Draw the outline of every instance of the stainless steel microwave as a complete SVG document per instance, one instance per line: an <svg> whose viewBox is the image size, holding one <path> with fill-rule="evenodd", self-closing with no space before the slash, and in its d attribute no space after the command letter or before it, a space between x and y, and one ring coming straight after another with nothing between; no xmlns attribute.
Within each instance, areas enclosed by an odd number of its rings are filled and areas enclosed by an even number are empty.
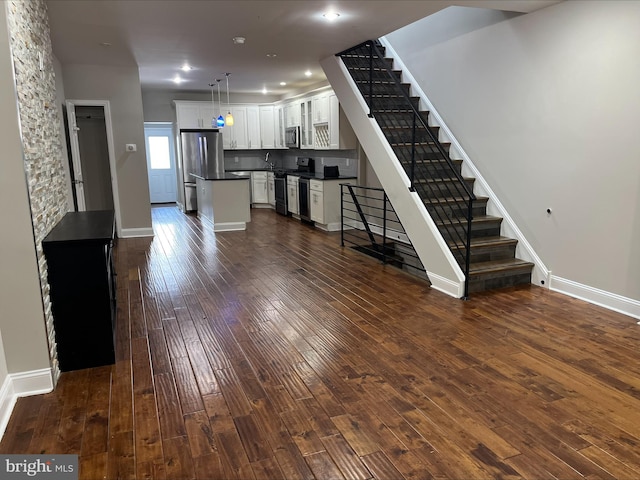
<svg viewBox="0 0 640 480"><path fill-rule="evenodd" d="M300 148L300 143L299 126L293 127L287 127L285 130L285 143L286 147L291 148Z"/></svg>

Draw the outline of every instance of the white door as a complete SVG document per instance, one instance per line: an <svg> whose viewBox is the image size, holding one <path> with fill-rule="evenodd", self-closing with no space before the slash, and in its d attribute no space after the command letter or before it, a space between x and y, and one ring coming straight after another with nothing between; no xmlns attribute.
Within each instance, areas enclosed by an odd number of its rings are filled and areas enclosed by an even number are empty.
<svg viewBox="0 0 640 480"><path fill-rule="evenodd" d="M173 139L172 124L153 124L145 123L145 136L150 198L151 203L169 203L176 202L177 198L176 191L176 168Z"/></svg>

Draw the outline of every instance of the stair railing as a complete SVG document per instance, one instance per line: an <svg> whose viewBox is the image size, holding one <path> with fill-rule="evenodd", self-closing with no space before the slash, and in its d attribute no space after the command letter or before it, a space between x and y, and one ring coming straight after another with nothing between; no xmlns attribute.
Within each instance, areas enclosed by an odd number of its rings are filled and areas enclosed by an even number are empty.
<svg viewBox="0 0 640 480"><path fill-rule="evenodd" d="M378 188L347 184L341 184L341 245L350 247L356 250L378 259L384 264L392 264L425 279L426 272L419 258L385 192L382 188Z"/></svg>
<svg viewBox="0 0 640 480"><path fill-rule="evenodd" d="M337 54L342 59L362 93L369 107L368 116L376 119L403 166L410 182L410 191L418 193L443 234L452 242L452 252L463 269L465 276L464 297L468 295L470 257L471 229L473 202L477 199L433 131L425 120L399 77L385 58L378 41L369 40ZM401 108L398 104L395 109L385 110L384 106L385 96L389 101L390 95L381 94L377 96L374 92L374 74L377 70L388 83L395 85L395 95L403 100ZM412 113L410 141L406 141L401 134L397 135L388 133L400 128L390 116L400 112ZM440 187L422 160L427 158L446 171L453 181L450 185L444 183ZM461 210L461 216L455 214L457 207L449 208L441 199L440 191L445 191L452 202L466 205ZM428 142L421 142L417 130L427 133ZM353 65L359 65L359 59L366 60L366 72L362 72L363 67ZM346 62L353 59L352 67Z"/></svg>

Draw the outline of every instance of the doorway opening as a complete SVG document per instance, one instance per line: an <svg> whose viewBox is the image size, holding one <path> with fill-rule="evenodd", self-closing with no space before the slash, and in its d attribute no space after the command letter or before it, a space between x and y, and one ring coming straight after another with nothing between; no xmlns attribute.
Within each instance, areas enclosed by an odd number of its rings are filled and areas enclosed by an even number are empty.
<svg viewBox="0 0 640 480"><path fill-rule="evenodd" d="M110 106L109 100L67 100L65 104L66 108L66 124L71 156L71 176L75 211L115 210L117 232L121 234L121 220L115 168L115 161Z"/></svg>

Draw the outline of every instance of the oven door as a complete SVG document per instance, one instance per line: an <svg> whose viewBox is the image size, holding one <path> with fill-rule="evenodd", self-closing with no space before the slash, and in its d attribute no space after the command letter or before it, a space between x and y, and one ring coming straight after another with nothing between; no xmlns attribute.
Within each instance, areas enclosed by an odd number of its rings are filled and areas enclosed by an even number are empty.
<svg viewBox="0 0 640 480"><path fill-rule="evenodd" d="M287 216L289 215L287 201L287 191L286 176L282 177L278 177L274 178L275 194L275 208L277 213Z"/></svg>

